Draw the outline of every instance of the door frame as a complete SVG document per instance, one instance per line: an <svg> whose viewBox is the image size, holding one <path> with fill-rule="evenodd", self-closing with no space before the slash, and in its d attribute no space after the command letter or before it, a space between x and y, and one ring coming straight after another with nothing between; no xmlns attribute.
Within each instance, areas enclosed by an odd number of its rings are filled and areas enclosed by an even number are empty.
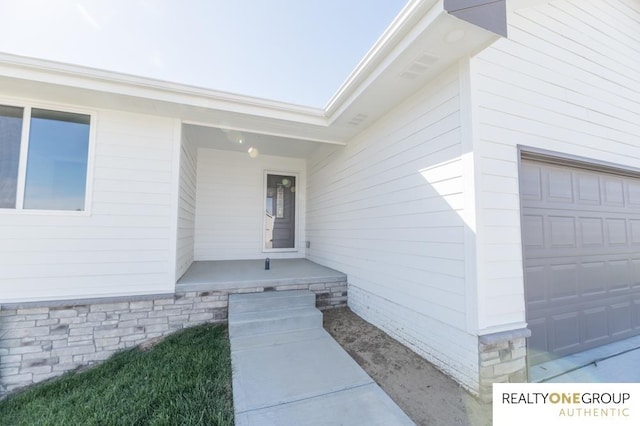
<svg viewBox="0 0 640 426"><path fill-rule="evenodd" d="M261 211L261 235L260 239L261 245L261 252L266 253L295 253L299 252L299 246L298 241L300 233L299 232L299 191L297 187L300 183L300 173L291 171L268 169L263 170ZM267 179L268 175L282 175L294 177L296 182L296 190L294 193L294 200L295 204L294 213L294 244L292 248L266 248L265 230L266 226L266 218L264 212L266 211Z"/></svg>

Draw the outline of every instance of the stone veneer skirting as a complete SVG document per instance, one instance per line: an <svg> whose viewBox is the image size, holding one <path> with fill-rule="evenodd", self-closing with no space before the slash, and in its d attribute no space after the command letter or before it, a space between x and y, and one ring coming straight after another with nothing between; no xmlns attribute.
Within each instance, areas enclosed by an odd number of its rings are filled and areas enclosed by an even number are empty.
<svg viewBox="0 0 640 426"><path fill-rule="evenodd" d="M256 287L219 291L189 291L159 295L14 304L0 305L0 399L13 390L49 379L75 369L105 360L117 351L138 345L148 340L166 335L183 328L209 322L224 322L227 318L228 294L233 293L243 293L276 290L293 290L308 289L316 294L316 306L320 309L347 306L347 284L346 279L338 281Z"/></svg>
<svg viewBox="0 0 640 426"><path fill-rule="evenodd" d="M484 401L489 402L492 398L492 383L523 383L528 381L526 338L531 336L530 329L522 329L479 336L480 397Z"/></svg>

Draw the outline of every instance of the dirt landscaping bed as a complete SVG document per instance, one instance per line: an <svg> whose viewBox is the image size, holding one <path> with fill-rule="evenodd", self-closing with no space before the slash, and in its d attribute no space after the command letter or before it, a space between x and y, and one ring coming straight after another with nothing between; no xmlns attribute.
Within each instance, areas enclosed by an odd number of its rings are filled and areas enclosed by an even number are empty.
<svg viewBox="0 0 640 426"><path fill-rule="evenodd" d="M491 425L491 405L482 403L459 386L455 381L439 371L427 361L390 337L381 330L363 320L347 308L324 311L324 327L357 362L389 395L405 412L415 422L420 425Z"/></svg>

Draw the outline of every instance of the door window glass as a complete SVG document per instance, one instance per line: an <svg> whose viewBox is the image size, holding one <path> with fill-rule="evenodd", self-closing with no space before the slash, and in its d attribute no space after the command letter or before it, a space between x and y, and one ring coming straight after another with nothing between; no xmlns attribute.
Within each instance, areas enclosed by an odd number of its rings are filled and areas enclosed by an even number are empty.
<svg viewBox="0 0 640 426"><path fill-rule="evenodd" d="M293 176L283 175L267 174L265 210L265 249L278 249L295 248L295 222L296 178Z"/></svg>

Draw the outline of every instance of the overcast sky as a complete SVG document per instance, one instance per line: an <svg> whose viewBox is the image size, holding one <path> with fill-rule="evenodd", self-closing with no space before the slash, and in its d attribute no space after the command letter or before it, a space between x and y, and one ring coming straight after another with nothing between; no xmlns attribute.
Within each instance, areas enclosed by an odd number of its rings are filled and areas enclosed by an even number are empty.
<svg viewBox="0 0 640 426"><path fill-rule="evenodd" d="M403 7L407 0L0 0L0 51L117 71L237 93L317 107L324 106L361 59Z"/></svg>

